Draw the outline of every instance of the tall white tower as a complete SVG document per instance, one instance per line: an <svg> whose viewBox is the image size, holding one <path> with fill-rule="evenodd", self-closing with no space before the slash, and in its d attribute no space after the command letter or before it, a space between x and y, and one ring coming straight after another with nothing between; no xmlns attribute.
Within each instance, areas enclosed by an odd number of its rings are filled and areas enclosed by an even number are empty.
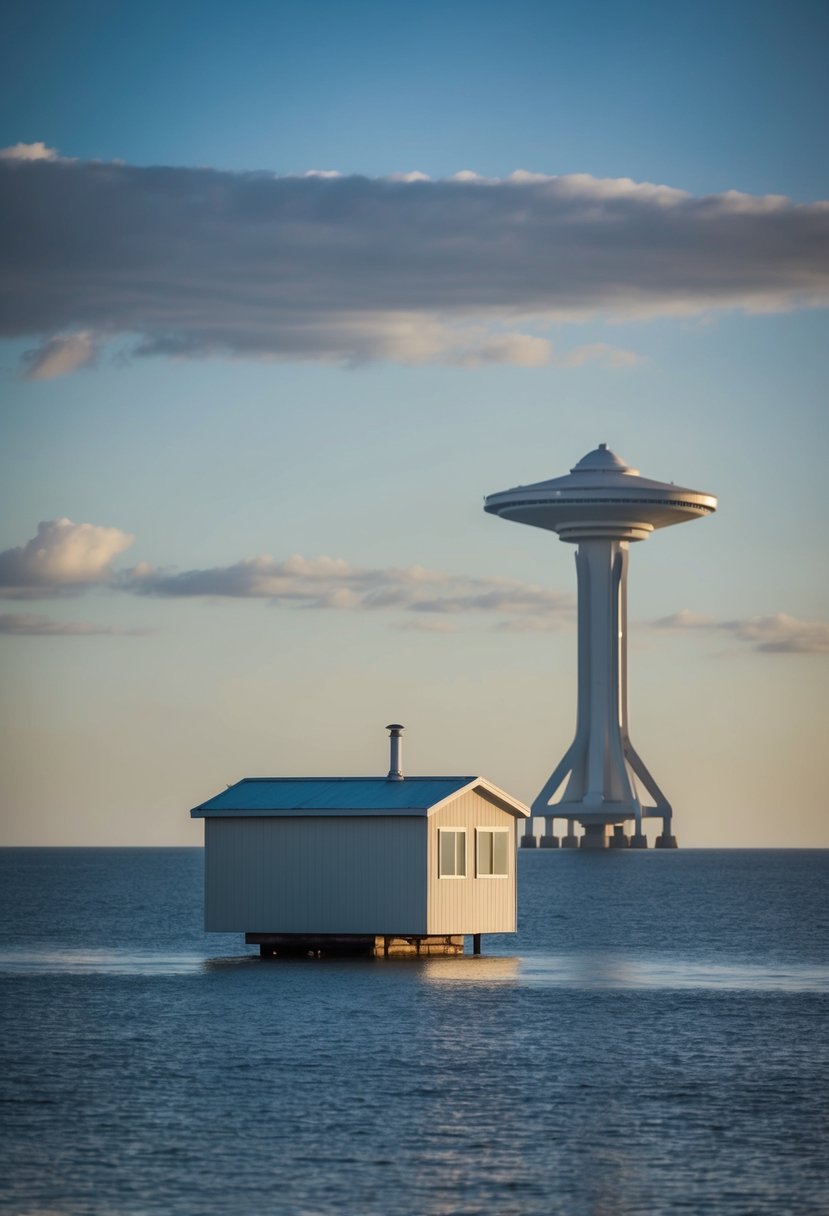
<svg viewBox="0 0 829 1216"><path fill-rule="evenodd" d="M628 722L627 671L627 574L629 542L645 540L654 530L712 514L718 501L709 494L643 478L603 444L580 460L568 475L486 496L484 510L503 518L556 532L561 540L575 544L578 590L578 702L575 738L532 805L533 815L546 818L541 844L552 848L558 841L552 830L554 817L568 821L562 847L605 847L609 842L612 847L648 847L641 819L654 816L662 820L662 834L656 838L656 847L677 847L671 828L672 807L630 741ZM536 845L531 819L527 821L522 847ZM643 805L636 779L653 799L653 805ZM577 822L585 829L580 841L574 830ZM550 804L561 786L563 791L560 802ZM632 820L634 832L629 837L624 826Z"/></svg>

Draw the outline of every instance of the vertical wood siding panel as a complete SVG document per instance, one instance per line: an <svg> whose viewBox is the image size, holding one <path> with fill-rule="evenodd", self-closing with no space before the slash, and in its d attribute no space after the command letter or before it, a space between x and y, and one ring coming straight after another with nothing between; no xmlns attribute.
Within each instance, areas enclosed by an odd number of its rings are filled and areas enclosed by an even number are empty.
<svg viewBox="0 0 829 1216"><path fill-rule="evenodd" d="M206 928L215 931L246 932L419 933L426 932L426 820L422 818L252 818L206 820Z"/></svg>

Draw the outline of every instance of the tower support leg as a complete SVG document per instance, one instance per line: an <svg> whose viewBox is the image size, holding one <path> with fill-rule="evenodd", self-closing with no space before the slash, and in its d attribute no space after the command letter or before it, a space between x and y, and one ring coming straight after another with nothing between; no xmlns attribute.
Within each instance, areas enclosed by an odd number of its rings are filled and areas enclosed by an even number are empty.
<svg viewBox="0 0 829 1216"><path fill-rule="evenodd" d="M545 816L544 825L544 834L540 837L539 846L542 848L559 848L559 841L553 832L553 816Z"/></svg>
<svg viewBox="0 0 829 1216"><path fill-rule="evenodd" d="M579 847L579 839L575 832L575 823L570 819L567 826L567 833L561 839L561 847L564 848L574 849Z"/></svg>
<svg viewBox="0 0 829 1216"><path fill-rule="evenodd" d="M584 849L602 849L607 847L607 832L605 824L588 824L583 825L585 829L579 846Z"/></svg>
<svg viewBox="0 0 829 1216"><path fill-rule="evenodd" d="M525 820L524 831L520 838L520 848L535 848L537 843L533 827L534 821L532 817Z"/></svg>

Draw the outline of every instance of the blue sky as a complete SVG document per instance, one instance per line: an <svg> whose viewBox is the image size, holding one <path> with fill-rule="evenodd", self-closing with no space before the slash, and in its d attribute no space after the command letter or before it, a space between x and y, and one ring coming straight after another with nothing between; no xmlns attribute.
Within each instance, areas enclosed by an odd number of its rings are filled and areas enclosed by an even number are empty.
<svg viewBox="0 0 829 1216"><path fill-rule="evenodd" d="M571 739L575 696L572 550L533 529L507 528L481 511L483 494L562 473L602 440L646 474L719 494L717 516L633 547L631 562L631 713L635 744L672 800L681 844L829 844L818 751L824 733L829 604L824 560L827 334L825 11L823 4L284 4L10 5L1 63L0 147L44 144L40 159L6 159L9 207L3 242L11 286L0 347L4 437L0 572L6 569L0 659L6 671L7 843L196 843L186 808L242 775L383 770L386 721L404 721L410 771L479 772L530 801ZM38 523L66 519L104 531L47 530L56 556L48 578L29 569ZM441 612L412 600L413 566L428 570ZM168 580L183 571L198 572L198 595ZM501 608L471 606L498 585ZM431 181L377 181L417 172ZM275 265L288 285L274 296Z"/></svg>
<svg viewBox="0 0 829 1216"><path fill-rule="evenodd" d="M416 169L443 177L464 168L499 177L519 167L666 182L697 193L734 189L790 193L803 201L824 196L826 7L819 2L786 5L760 0L720 4L486 2L397 4L370 2L239 3L119 4L42 4L9 4L10 36L3 51L4 144L43 138L69 154L142 163L298 172L317 167L373 175Z"/></svg>

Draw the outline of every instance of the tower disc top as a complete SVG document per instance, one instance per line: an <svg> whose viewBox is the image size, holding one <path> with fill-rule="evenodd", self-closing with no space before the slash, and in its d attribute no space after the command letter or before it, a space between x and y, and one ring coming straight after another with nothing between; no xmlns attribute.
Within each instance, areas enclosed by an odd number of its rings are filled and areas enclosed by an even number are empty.
<svg viewBox="0 0 829 1216"><path fill-rule="evenodd" d="M717 509L717 499L710 494L646 478L602 443L578 461L567 475L487 495L484 510L503 518L557 532L563 540L576 541L594 536L630 540L644 539L654 530L709 515Z"/></svg>

